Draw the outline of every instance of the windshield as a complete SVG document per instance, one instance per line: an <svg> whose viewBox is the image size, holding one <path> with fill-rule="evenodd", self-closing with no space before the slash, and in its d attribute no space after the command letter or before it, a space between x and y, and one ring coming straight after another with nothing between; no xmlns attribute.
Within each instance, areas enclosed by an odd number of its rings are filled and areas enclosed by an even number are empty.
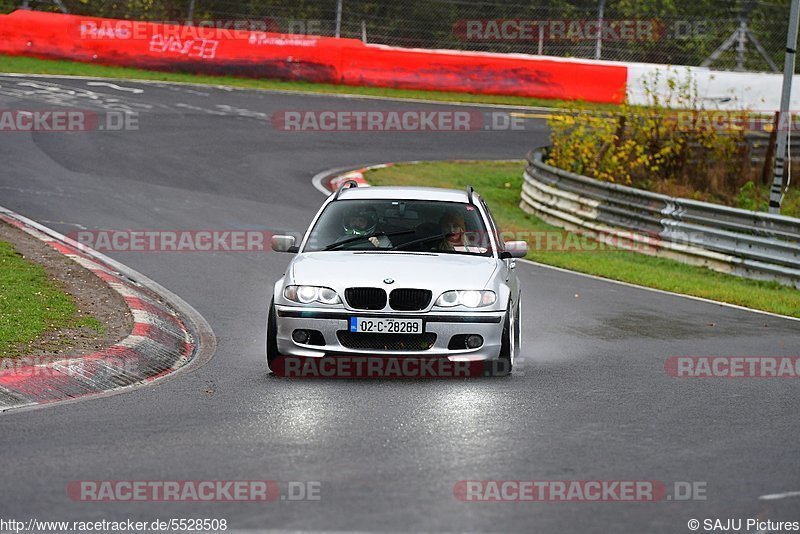
<svg viewBox="0 0 800 534"><path fill-rule="evenodd" d="M303 252L344 250L452 253L457 254L491 255L491 247L486 228L480 214L474 205L462 203L420 200L339 200L328 204L310 233Z"/></svg>

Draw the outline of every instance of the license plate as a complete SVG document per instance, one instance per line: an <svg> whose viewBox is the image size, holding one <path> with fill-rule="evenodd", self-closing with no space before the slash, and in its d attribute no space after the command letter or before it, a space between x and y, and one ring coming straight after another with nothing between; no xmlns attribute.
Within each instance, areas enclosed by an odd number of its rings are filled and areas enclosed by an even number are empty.
<svg viewBox="0 0 800 534"><path fill-rule="evenodd" d="M382 318L372 318L350 317L350 332L361 333L381 333L404 334L414 334L423 332L422 319L404 319Z"/></svg>

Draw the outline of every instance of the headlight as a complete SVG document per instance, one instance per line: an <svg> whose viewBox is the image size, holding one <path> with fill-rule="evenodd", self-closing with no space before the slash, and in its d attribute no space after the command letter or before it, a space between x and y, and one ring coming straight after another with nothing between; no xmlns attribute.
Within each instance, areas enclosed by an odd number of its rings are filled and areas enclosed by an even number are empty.
<svg viewBox="0 0 800 534"><path fill-rule="evenodd" d="M435 305L441 307L451 307L461 305L471 308L483 307L491 305L496 302L496 295L493 291L487 290L453 290L444 292L436 301Z"/></svg>
<svg viewBox="0 0 800 534"><path fill-rule="evenodd" d="M303 304L307 304L315 302L319 302L327 305L340 304L341 301L337 293L332 289L326 287L322 287L301 285L289 285L284 290L284 297L289 300Z"/></svg>

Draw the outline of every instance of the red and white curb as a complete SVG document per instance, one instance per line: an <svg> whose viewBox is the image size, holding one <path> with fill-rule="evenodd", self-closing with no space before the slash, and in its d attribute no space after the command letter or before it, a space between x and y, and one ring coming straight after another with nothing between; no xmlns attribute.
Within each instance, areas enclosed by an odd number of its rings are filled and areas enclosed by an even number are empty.
<svg viewBox="0 0 800 534"><path fill-rule="evenodd" d="M394 163L385 163L354 169L352 167L327 170L317 174L312 179L312 185L318 190L326 195L337 190L340 185L349 180L355 181L359 187L368 187L369 185L363 176L365 172L373 170L392 166Z"/></svg>
<svg viewBox="0 0 800 534"><path fill-rule="evenodd" d="M112 346L88 355L25 365L26 358L21 366L8 359L4 359L5 365L0 366L0 412L12 409L42 405L119 392L150 383L179 370L204 363L213 356L216 343L210 326L194 309L178 297L139 273L89 248L0 206L0 219L33 236L97 275L124 299L134 319L133 330L129 336Z"/></svg>
<svg viewBox="0 0 800 534"><path fill-rule="evenodd" d="M367 169L360 169L332 178L328 183L330 188L334 190L338 188L343 183L349 180L355 181L359 187L367 187L369 185L364 178L363 174Z"/></svg>

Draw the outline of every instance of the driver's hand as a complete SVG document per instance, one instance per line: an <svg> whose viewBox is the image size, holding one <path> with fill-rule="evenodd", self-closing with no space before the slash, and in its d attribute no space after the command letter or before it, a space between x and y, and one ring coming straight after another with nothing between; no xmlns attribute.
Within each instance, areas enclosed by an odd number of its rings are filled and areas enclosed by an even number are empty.
<svg viewBox="0 0 800 534"><path fill-rule="evenodd" d="M380 246L380 242L378 238L379 237L374 236L369 238L369 241L374 247L378 248Z"/></svg>

